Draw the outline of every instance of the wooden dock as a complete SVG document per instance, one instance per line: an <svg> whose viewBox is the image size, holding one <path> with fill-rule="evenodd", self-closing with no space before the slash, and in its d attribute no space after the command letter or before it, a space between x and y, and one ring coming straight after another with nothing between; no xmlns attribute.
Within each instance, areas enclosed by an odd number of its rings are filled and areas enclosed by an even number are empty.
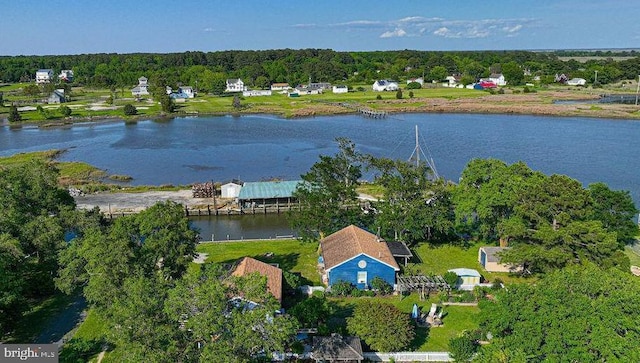
<svg viewBox="0 0 640 363"><path fill-rule="evenodd" d="M387 117L388 113L387 111L380 111L365 107L361 107L358 105L351 104L347 102L338 102L320 101L316 101L334 106L338 106L348 108L360 114L365 117L370 118L381 119Z"/></svg>
<svg viewBox="0 0 640 363"><path fill-rule="evenodd" d="M385 111L379 111L366 108L358 108L357 111L362 115L365 117L379 119L388 117L387 116L387 112Z"/></svg>

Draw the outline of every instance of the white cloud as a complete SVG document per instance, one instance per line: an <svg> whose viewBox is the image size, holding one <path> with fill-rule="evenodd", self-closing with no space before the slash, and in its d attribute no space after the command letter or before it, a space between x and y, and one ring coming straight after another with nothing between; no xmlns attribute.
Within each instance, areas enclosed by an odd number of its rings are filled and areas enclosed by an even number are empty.
<svg viewBox="0 0 640 363"><path fill-rule="evenodd" d="M298 28L336 28L348 31L381 31L380 38L432 36L438 36L448 38L468 38L466 39L497 37L510 37L517 36L519 32L535 26L537 20L533 19L481 19L477 20L447 19L437 17L407 16L399 19L381 20L369 20L363 19L331 24L297 24L292 26Z"/></svg>
<svg viewBox="0 0 640 363"><path fill-rule="evenodd" d="M434 35L437 35L447 37L448 34L450 34L450 30L449 29L445 27L442 27L433 32Z"/></svg>
<svg viewBox="0 0 640 363"><path fill-rule="evenodd" d="M407 35L407 32L402 29L398 28L394 29L396 30L390 31L385 32L379 36L381 37L379 38L388 38L399 37L403 37Z"/></svg>
<svg viewBox="0 0 640 363"><path fill-rule="evenodd" d="M206 32L211 32L216 31L212 28L208 27L206 28L204 28L203 31Z"/></svg>
<svg viewBox="0 0 640 363"><path fill-rule="evenodd" d="M503 27L502 30L508 33L513 33L517 32L522 29L523 26L521 24L517 24L517 25L510 27Z"/></svg>

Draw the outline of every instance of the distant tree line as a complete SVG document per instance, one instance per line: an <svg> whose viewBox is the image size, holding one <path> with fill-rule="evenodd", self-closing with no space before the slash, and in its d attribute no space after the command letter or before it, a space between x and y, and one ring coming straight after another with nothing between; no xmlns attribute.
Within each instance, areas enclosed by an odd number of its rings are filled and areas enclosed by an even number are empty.
<svg viewBox="0 0 640 363"><path fill-rule="evenodd" d="M614 58L618 53L595 52L611 58L589 60L583 64L575 60L562 61L559 57L575 55L566 51L543 52L523 51L466 51L452 52L407 50L395 51L339 52L328 49L272 50L246 51L190 52L163 54L140 53L126 54L100 54L29 56L0 56L0 79L5 82L24 82L32 80L37 69L50 68L56 70L73 69L75 83L95 87L128 87L137 84L137 79L143 75L149 78L151 84L162 82L169 85L189 85L201 92L219 93L224 90L224 81L228 78L240 78L251 87L264 88L274 82L286 82L295 85L310 81L323 82L367 83L379 79L392 79L401 80L419 77L439 81L446 75L457 74L466 77L467 82L496 73L504 73L510 85L517 85L528 81L538 75L543 83L552 83L556 74L566 74L571 77L582 77L593 83L596 70L598 83L605 84L637 77L640 64L640 57L619 61ZM627 56L637 56L636 52L628 52Z"/></svg>

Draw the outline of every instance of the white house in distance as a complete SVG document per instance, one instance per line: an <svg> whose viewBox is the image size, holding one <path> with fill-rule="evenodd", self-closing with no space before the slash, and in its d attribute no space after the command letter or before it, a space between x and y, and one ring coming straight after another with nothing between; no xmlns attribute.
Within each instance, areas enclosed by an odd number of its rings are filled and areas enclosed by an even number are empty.
<svg viewBox="0 0 640 363"><path fill-rule="evenodd" d="M72 70L61 70L60 74L58 76L59 80L65 82L72 82L73 80L74 74Z"/></svg>
<svg viewBox="0 0 640 363"><path fill-rule="evenodd" d="M36 82L37 84L41 84L50 83L53 77L53 70L51 69L39 69L36 73Z"/></svg>
<svg viewBox="0 0 640 363"><path fill-rule="evenodd" d="M376 92L385 91L396 91L400 88L399 87L398 83L394 81L384 80L377 80L373 85L372 87L373 91L378 91Z"/></svg>
<svg viewBox="0 0 640 363"><path fill-rule="evenodd" d="M138 97L145 95L149 95L148 88L148 79L143 76L138 79L139 83L136 87L133 88L131 92L133 96Z"/></svg>
<svg viewBox="0 0 640 363"><path fill-rule="evenodd" d="M567 85L572 86L585 86L586 84L586 80L582 78L572 78L566 82Z"/></svg>
<svg viewBox="0 0 640 363"><path fill-rule="evenodd" d="M459 75L449 75L444 79L448 82L443 84L444 87L457 88L462 86L461 81L461 76Z"/></svg>
<svg viewBox="0 0 640 363"><path fill-rule="evenodd" d="M290 87L288 83L273 83L270 87L271 91L287 91Z"/></svg>
<svg viewBox="0 0 640 363"><path fill-rule="evenodd" d="M178 88L179 93L185 94L188 98L194 98L195 96L195 94L193 88L189 86L182 86Z"/></svg>
<svg viewBox="0 0 640 363"><path fill-rule="evenodd" d="M244 82L240 79L227 79L226 82L226 87L225 92L242 92L247 90L247 88L244 84Z"/></svg>
<svg viewBox="0 0 640 363"><path fill-rule="evenodd" d="M337 85L333 86L333 93L336 94L344 93L348 93L348 87L345 85Z"/></svg>
<svg viewBox="0 0 640 363"><path fill-rule="evenodd" d="M492 73L488 79L488 81L495 83L498 86L506 86L507 83L505 79L503 74L497 74L494 73L493 75Z"/></svg>

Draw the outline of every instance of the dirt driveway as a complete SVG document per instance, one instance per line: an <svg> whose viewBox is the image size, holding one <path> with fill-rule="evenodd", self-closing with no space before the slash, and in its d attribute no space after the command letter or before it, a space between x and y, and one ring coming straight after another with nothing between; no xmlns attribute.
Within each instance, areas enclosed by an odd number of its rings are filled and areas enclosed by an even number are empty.
<svg viewBox="0 0 640 363"><path fill-rule="evenodd" d="M138 212L147 208L158 202L173 201L184 205L192 209L201 205L213 204L213 198L192 198L192 190L182 190L178 191L154 191L138 193L102 193L78 196L74 198L79 209L91 209L98 206L103 213L123 213Z"/></svg>

